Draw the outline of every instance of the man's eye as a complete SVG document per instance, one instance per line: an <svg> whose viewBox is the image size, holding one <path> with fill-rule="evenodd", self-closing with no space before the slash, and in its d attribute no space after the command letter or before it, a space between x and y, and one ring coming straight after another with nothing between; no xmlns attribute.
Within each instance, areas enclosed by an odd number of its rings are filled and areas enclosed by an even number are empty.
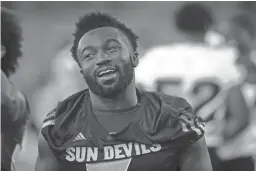
<svg viewBox="0 0 256 171"><path fill-rule="evenodd" d="M114 46L113 47L109 47L107 50L107 51L112 52L113 52L117 51L118 47Z"/></svg>
<svg viewBox="0 0 256 171"><path fill-rule="evenodd" d="M93 54L86 54L84 58L86 59L89 58L93 57Z"/></svg>

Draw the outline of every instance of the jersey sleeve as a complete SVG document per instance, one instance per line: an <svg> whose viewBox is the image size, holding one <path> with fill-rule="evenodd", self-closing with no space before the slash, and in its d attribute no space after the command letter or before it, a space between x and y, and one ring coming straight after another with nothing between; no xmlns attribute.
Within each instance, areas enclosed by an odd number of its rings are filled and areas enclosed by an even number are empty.
<svg viewBox="0 0 256 171"><path fill-rule="evenodd" d="M41 133L48 144L49 146L53 151L54 152L53 148L55 145L53 129L55 128L56 116L56 108L52 110L46 115L46 116L43 122L42 128L41 129Z"/></svg>
<svg viewBox="0 0 256 171"><path fill-rule="evenodd" d="M178 108L179 114L178 118L177 131L173 136L173 139L176 139L179 144L183 146L187 146L195 142L203 137L205 133L205 124L201 118L192 114L193 109L192 108L191 106L186 100L182 99L180 100L183 101L184 107Z"/></svg>
<svg viewBox="0 0 256 171"><path fill-rule="evenodd" d="M54 109L50 111L46 116L43 122L42 129L43 129L50 126L54 126L55 124L55 119L56 109Z"/></svg>
<svg viewBox="0 0 256 171"><path fill-rule="evenodd" d="M175 131L171 133L171 139L180 146L183 147L193 143L200 139L204 136L205 132L205 124L201 118L193 114L193 109L192 107L185 99L177 97L172 97L174 98L165 98L167 103L171 104L172 108L176 111L175 114L177 119L174 125L170 125L168 126L175 127Z"/></svg>

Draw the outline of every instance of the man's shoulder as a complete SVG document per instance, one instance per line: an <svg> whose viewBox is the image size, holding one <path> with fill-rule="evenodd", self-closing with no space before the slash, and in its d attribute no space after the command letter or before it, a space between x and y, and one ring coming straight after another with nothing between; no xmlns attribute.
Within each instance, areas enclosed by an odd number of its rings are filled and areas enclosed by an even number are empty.
<svg viewBox="0 0 256 171"><path fill-rule="evenodd" d="M77 101L81 101L82 99L82 97L87 96L89 95L89 91L88 89L84 89L69 96L63 100L59 102L58 103L56 107L56 110L65 110L69 108L72 108L75 104L76 106Z"/></svg>
<svg viewBox="0 0 256 171"><path fill-rule="evenodd" d="M159 92L153 91L144 91L147 96L148 97L150 101L157 101L161 103L164 103L164 105L168 106L173 109L177 111L182 111L186 110L188 112L192 113L192 108L190 104L184 98L180 97L167 95Z"/></svg>
<svg viewBox="0 0 256 171"><path fill-rule="evenodd" d="M192 114L192 107L184 98L171 96L156 92L145 92L146 96L147 96L148 100L147 106L145 106L145 113L144 117L140 122L141 129L145 132L147 137L155 141L169 141L174 143L178 143L177 146L182 146L190 144L196 141L201 138L204 134L204 124L201 118L197 117Z"/></svg>
<svg viewBox="0 0 256 171"><path fill-rule="evenodd" d="M84 89L86 90L82 90L71 95L62 101L58 102L55 108L48 112L43 122L43 124L42 128L43 128L50 125L55 125L55 122L58 118L58 120L64 117L65 114L69 112L68 111L75 107L78 103L79 102L84 99L83 97L88 95L88 89Z"/></svg>
<svg viewBox="0 0 256 171"><path fill-rule="evenodd" d="M81 90L69 96L63 100L58 103L67 103L74 100L78 99L81 95L87 95L89 91L89 89L83 89L85 90Z"/></svg>

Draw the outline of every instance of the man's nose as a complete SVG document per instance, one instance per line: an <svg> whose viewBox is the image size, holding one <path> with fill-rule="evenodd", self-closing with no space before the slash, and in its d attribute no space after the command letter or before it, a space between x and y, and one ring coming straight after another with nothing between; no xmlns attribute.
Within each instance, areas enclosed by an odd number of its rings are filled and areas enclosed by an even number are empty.
<svg viewBox="0 0 256 171"><path fill-rule="evenodd" d="M104 52L100 52L99 55L99 59L97 63L95 64L99 65L103 65L107 64L112 61L111 57L106 53Z"/></svg>

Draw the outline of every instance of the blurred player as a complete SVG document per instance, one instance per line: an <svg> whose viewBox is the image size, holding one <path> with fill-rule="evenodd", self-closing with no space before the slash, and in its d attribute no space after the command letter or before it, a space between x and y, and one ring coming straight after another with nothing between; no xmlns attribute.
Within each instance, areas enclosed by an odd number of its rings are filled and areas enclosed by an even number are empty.
<svg viewBox="0 0 256 171"><path fill-rule="evenodd" d="M29 107L25 97L13 84L9 79L9 78L16 70L18 59L22 54L20 48L21 50L21 46L22 36L21 29L18 24L18 21L14 15L7 10L1 7L1 171L11 171L13 164L13 155L16 147L21 144L25 128L26 122L28 118L29 112Z"/></svg>
<svg viewBox="0 0 256 171"><path fill-rule="evenodd" d="M247 14L239 14L229 20L229 22L225 28L226 32L224 32L227 41L233 43L237 49L238 53L238 58L237 63L243 74L243 80L238 84L233 85L230 89L226 101L226 121L223 134L224 136L224 144L219 148L218 153L222 160L221 166L223 171L238 171L242 170L251 171L255 171L254 161L252 156L256 154L256 91L256 56L252 55L252 50L255 38L255 28L250 16Z"/></svg>
<svg viewBox="0 0 256 171"><path fill-rule="evenodd" d="M213 22L213 18L209 10L205 7L197 3L187 3L177 11L176 22L177 27L181 32L185 38L186 42L175 43L170 45L160 46L149 50L141 60L139 65L136 70L136 77L137 83L147 90L154 90L162 92L166 94L180 96L186 98L192 105L194 109L194 113L198 116L202 117L206 123L206 139L207 145L210 150L210 155L216 151L216 147L222 143L222 132L224 125L224 114L223 104L228 90L231 85L239 79L239 74L235 66L236 50L227 46L219 48L215 48L211 46L216 41L217 35L209 40L208 32ZM212 159L214 170L218 170L214 159ZM209 42L204 42L206 38ZM221 41L218 37L217 42Z"/></svg>
<svg viewBox="0 0 256 171"><path fill-rule="evenodd" d="M153 92L142 91L136 88L134 77L134 69L139 63L137 48L137 36L122 23L107 14L99 13L92 13L82 16L76 25L75 39L72 49L72 55L79 65L82 74L87 83L89 88L74 94L58 104L47 116L44 122L39 140L39 153L36 165L36 171L68 171L72 170L81 171L103 171L107 170L130 171L136 170L145 171L189 171L193 170L202 171L211 171L211 164L203 136L204 130L204 124L199 117L191 115L192 108L184 99Z"/></svg>

